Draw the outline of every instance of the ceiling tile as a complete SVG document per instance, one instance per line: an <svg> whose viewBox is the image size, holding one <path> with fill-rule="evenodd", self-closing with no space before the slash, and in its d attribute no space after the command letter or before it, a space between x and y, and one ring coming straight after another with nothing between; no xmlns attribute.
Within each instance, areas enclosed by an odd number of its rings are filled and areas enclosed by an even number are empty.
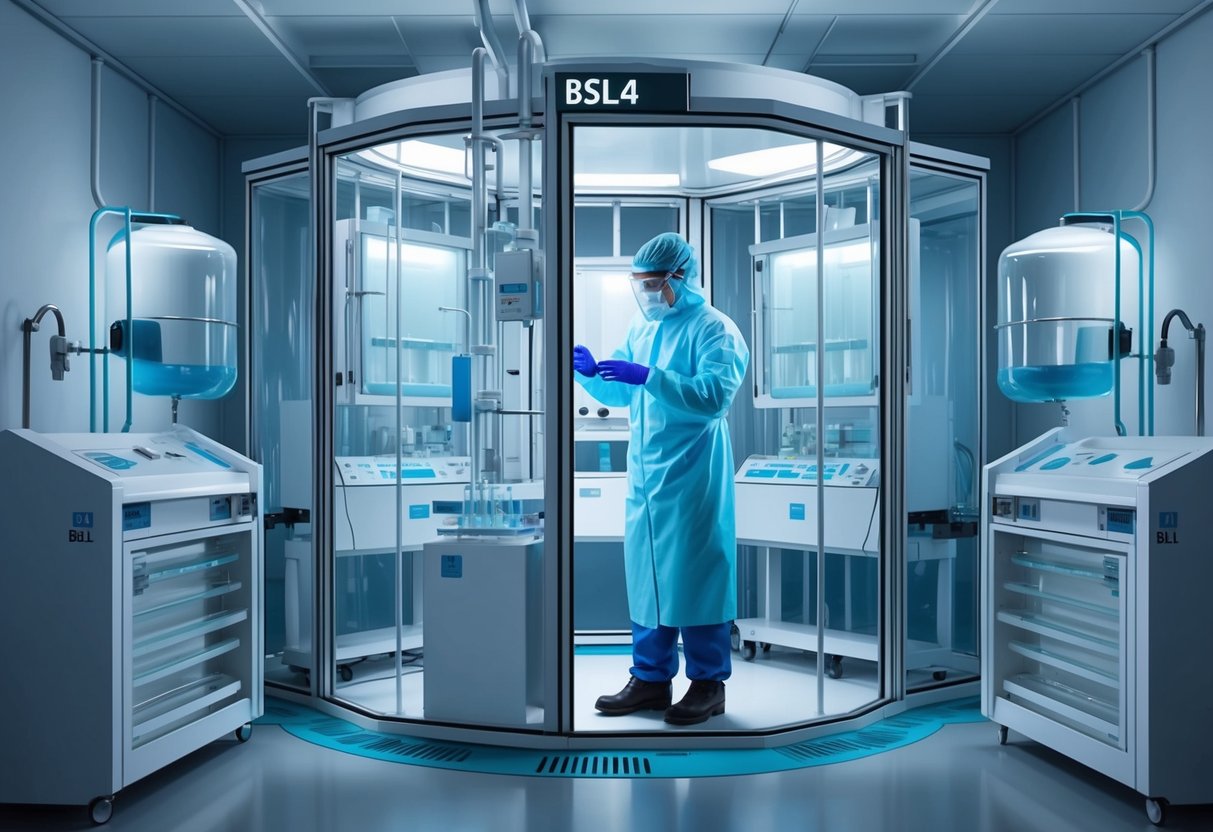
<svg viewBox="0 0 1213 832"><path fill-rule="evenodd" d="M405 17L450 16L454 13L461 13L470 20L473 16L473 0L341 0L340 4L333 0L259 0L266 16L299 16L372 17L400 16ZM513 0L489 0L490 14L509 16L513 13Z"/></svg>
<svg viewBox="0 0 1213 832"><path fill-rule="evenodd" d="M168 94L177 97L234 93L245 95L253 94L269 96L298 95L305 97L317 94L314 89L283 57L230 57L218 62L209 57L180 56L176 57L133 57L126 60L127 65Z"/></svg>
<svg viewBox="0 0 1213 832"><path fill-rule="evenodd" d="M1149 14L1119 15L1090 14L1016 15L991 15L982 19L954 48L954 53L1011 54L1122 54L1134 48L1174 20L1174 16Z"/></svg>
<svg viewBox="0 0 1213 832"><path fill-rule="evenodd" d="M801 2L793 14L866 15L893 15L905 17L911 17L919 15L966 15L974 8L975 0L915 0L911 4L905 0L813 0L813 2Z"/></svg>
<svg viewBox="0 0 1213 832"><path fill-rule="evenodd" d="M547 44L568 52L587 54L625 54L750 53L765 54L777 34L782 17L778 15L723 16L704 14L673 16L668 15L626 16L547 16L538 21L532 18L532 22Z"/></svg>
<svg viewBox="0 0 1213 832"><path fill-rule="evenodd" d="M909 117L911 130L913 134L964 133L1009 133L1055 101L1055 96L916 96L910 103Z"/></svg>
<svg viewBox="0 0 1213 832"><path fill-rule="evenodd" d="M1099 55L1004 55L984 56L952 54L946 56L915 86L914 91L924 95L940 94L949 95L1064 95L1119 58L1119 54Z"/></svg>
<svg viewBox="0 0 1213 832"><path fill-rule="evenodd" d="M52 14L60 18L77 16L124 17L154 16L158 17L177 16L193 17L210 16L245 17L240 9L230 0L191 0L187 3L173 3L162 0L38 0L38 4Z"/></svg>
<svg viewBox="0 0 1213 832"><path fill-rule="evenodd" d="M999 0L990 13L996 15L1019 14L1082 14L1086 13L1101 14L1182 14L1196 6L1202 0L1118 0Z"/></svg>
<svg viewBox="0 0 1213 832"><path fill-rule="evenodd" d="M838 54L894 54L915 53L925 61L935 54L963 23L965 18L951 15L877 16L852 16L841 17L820 48L819 53Z"/></svg>
<svg viewBox="0 0 1213 832"><path fill-rule="evenodd" d="M777 15L782 19L788 8L790 0L749 0L743 4L735 0L697 0L691 10L686 0L616 0L610 3L604 3L600 0L528 0L528 10L534 24L535 15L601 16L605 14L619 16L679 15L683 16L716 15L744 16L751 15Z"/></svg>
<svg viewBox="0 0 1213 832"><path fill-rule="evenodd" d="M355 97L377 86L410 77L414 77L417 73L415 69L382 67L384 68L314 69L312 71L336 97Z"/></svg>
<svg viewBox="0 0 1213 832"><path fill-rule="evenodd" d="M117 58L124 60L133 56L267 56L280 54L251 21L242 15L238 17L146 17L131 18L75 17L64 19L66 24Z"/></svg>
<svg viewBox="0 0 1213 832"><path fill-rule="evenodd" d="M772 54L792 54L801 56L801 68L806 63L809 55L818 48L835 18L830 16L803 15L790 18L787 25L775 44Z"/></svg>
<svg viewBox="0 0 1213 832"><path fill-rule="evenodd" d="M411 54L416 58L425 55L454 54L464 54L469 65L472 50L482 45L479 33L473 25L470 17L458 17L447 16L419 18L403 17L396 18Z"/></svg>
<svg viewBox="0 0 1213 832"><path fill-rule="evenodd" d="M285 16L268 18L269 22L281 36L290 40L304 55L389 54L396 52L406 54L405 46L391 17L352 17Z"/></svg>

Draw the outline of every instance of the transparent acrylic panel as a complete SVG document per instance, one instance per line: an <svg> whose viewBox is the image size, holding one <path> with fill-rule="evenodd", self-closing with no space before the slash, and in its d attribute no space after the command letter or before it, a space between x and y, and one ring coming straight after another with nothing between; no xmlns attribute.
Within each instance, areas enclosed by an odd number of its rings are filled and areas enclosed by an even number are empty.
<svg viewBox="0 0 1213 832"><path fill-rule="evenodd" d="M362 391L372 395L394 395L398 376L402 396L447 399L451 396L451 356L460 349L460 316L441 312L441 307L461 308L466 253L461 249L404 241L395 246L393 234L383 237L365 233L360 238L362 289L361 317ZM397 327L398 285L406 315ZM397 258L401 260L398 284ZM397 374L398 354L401 368Z"/></svg>
<svg viewBox="0 0 1213 832"><path fill-rule="evenodd" d="M334 319L336 349L355 353L347 363L356 383L337 386L333 426L334 460L332 584L334 695L374 714L407 719L534 728L542 723L542 707L529 700L517 714L454 712L491 685L472 677L491 672L502 702L508 699L506 679L516 666L540 667L520 660L537 631L485 657L493 638L515 632L493 605L521 603L533 592L527 610L542 611L535 576L524 568L489 587L483 569L505 564L504 547L491 550L502 558L474 560L474 544L455 554L460 581L443 581L440 531L457 525L472 481L471 449L480 449L478 473L488 484L508 475L516 480L494 488L520 500L542 499L541 483L516 482L521 472L535 469L536 420L479 412L473 425L453 420L454 357L471 345L494 343L497 358L477 358L473 365L473 390L502 390L502 409L514 411L543 407L535 388L543 366L532 348L544 341L538 324L529 339L518 322L492 322L492 294L467 276L474 265L472 195L464 170L463 132L386 143L338 158L338 213L334 236L335 308L348 310ZM506 228L489 230L483 249L490 269L496 254L514 244ZM501 171L503 193L517 193L515 154L508 153ZM492 224L502 193L489 192L485 219ZM480 628L476 642L466 641L475 622L493 622ZM516 220L516 211L501 203L503 220ZM351 195L342 201L342 181L348 181ZM506 578L523 581L517 592ZM539 565L531 550L528 569Z"/></svg>
<svg viewBox="0 0 1213 832"><path fill-rule="evenodd" d="M631 257L649 240L661 233L679 231L679 212L676 206L660 206L628 205L620 206L620 256Z"/></svg>
<svg viewBox="0 0 1213 832"><path fill-rule="evenodd" d="M252 285L251 326L252 403L257 430L253 445L255 457L263 466L265 514L282 514L290 518L306 517L312 509L314 477L312 466L313 428L314 283L310 277L310 185L306 172L254 185L251 198L249 272ZM310 522L289 522L266 529L264 541L264 613L265 679L272 684L305 687L315 660L312 642L312 574L314 559Z"/></svg>
<svg viewBox="0 0 1213 832"><path fill-rule="evenodd" d="M912 170L910 196L910 261L911 375L906 408L906 507L909 514L907 545L907 686L911 689L973 676L978 672L978 491L980 479L979 305L980 259L980 183L975 179L924 170Z"/></svg>
<svg viewBox="0 0 1213 832"><path fill-rule="evenodd" d="M879 527L880 439L876 378L879 354L879 251L869 240L880 239L880 229L842 221L822 233L817 227L815 170L804 171L804 159L815 159L816 142L772 131L729 128L576 128L574 174L626 173L622 152L584 155L585 148L635 149L627 158L648 158L651 170L680 170L682 188L714 187L713 197L705 201L704 233L711 238L689 240L699 254L710 250L710 262L701 263L713 307L735 322L751 351L750 368L727 412L733 494L731 518L712 513L703 523L732 523L736 531L736 617L732 622L727 717L702 724L706 731L761 731L839 716L870 704L881 696ZM642 732L672 730L648 713L605 718L595 711L595 699L623 688L634 660L625 562L638 556L623 543L639 523L627 524L628 485L644 481L633 444L649 414L632 413L632 399L600 385L596 399L583 381L574 388L573 483L573 730ZM817 410L789 397L758 408L753 386L760 347L753 314L755 288L767 314L778 313L776 344L802 348L801 365L828 339L862 342L848 345L858 356L827 350L826 387L857 384L864 395L827 398L820 431ZM622 332L638 312L626 284L616 292L611 280L626 281L629 263L621 256L617 265L581 263L574 277L572 343L588 345L598 361L610 355L609 331ZM817 332L817 262L801 262L778 286L753 284L753 245L787 238L788 228L803 236L822 234L829 244L823 285L827 327ZM871 217L830 200L846 190L880 199L880 159L869 154L847 152L847 163L826 176L827 203L845 216ZM750 174L728 159L799 144L798 170ZM818 445L824 453L825 553L816 552ZM675 701L685 692L685 635L672 690ZM681 154L708 161L704 171L680 163ZM816 385L817 373L804 370L797 385ZM670 195L672 189L635 192L652 199ZM648 344L632 360L653 361ZM824 641L819 669L817 633L820 624ZM844 248L862 242L861 256ZM594 192L578 188L578 197L591 198ZM670 585L668 593L695 589Z"/></svg>
<svg viewBox="0 0 1213 832"><path fill-rule="evenodd" d="M614 256L613 218L615 209L609 205L579 205L574 207L574 247L578 257L607 257Z"/></svg>

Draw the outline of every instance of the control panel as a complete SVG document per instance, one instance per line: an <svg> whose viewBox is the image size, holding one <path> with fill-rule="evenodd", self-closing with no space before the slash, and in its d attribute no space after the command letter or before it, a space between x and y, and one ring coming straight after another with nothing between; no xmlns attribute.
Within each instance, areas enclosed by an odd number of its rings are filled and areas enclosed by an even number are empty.
<svg viewBox="0 0 1213 832"><path fill-rule="evenodd" d="M407 485L425 485L455 483L465 483L469 481L469 459L465 457L444 457L402 458L398 469L395 456L336 457L337 484L347 486L369 486L393 484L398 480Z"/></svg>
<svg viewBox="0 0 1213 832"><path fill-rule="evenodd" d="M1032 473L1103 478L1137 479L1185 455L1182 451L1152 449L1148 450L1102 448L1091 445L1089 441L1053 445L1015 466L1014 473Z"/></svg>
<svg viewBox="0 0 1213 832"><path fill-rule="evenodd" d="M120 477L130 477L185 474L203 472L224 472L232 470L232 465L198 442L167 434L142 435L138 444L129 444L122 447L78 449L74 451L77 456Z"/></svg>
<svg viewBox="0 0 1213 832"><path fill-rule="evenodd" d="M815 460L761 456L751 456L742 465L736 476L736 481L756 484L767 483L779 485L815 485L818 480L818 467ZM824 466L820 479L827 486L874 487L879 484L879 461L874 459L831 458Z"/></svg>

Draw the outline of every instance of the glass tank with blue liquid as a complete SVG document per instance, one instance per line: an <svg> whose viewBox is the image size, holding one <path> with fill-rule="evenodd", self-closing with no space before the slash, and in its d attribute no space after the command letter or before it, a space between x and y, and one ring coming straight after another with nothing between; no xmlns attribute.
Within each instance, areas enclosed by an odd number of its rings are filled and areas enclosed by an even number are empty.
<svg viewBox="0 0 1213 832"><path fill-rule="evenodd" d="M183 224L161 223L136 227L131 234L130 324L128 329L125 276L127 239L122 230L110 242L106 256L106 319L109 323L111 354L130 361L133 391L148 395L192 399L216 399L230 392L237 378L236 254L230 244Z"/></svg>
<svg viewBox="0 0 1213 832"><path fill-rule="evenodd" d="M1116 291L1115 237L1104 226L1066 225L1042 230L1006 248L998 261L998 386L1007 397L1017 402L1054 402L1107 396L1114 388L1114 359L1120 357L1114 334L1117 320ZM1137 251L1123 235L1120 241L1122 270L1136 270ZM1127 318L1122 309L1120 319Z"/></svg>

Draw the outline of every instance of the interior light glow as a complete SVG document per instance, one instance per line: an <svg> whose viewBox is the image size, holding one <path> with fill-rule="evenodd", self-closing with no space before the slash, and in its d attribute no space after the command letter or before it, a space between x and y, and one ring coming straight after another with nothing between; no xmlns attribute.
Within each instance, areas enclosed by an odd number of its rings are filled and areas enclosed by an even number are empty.
<svg viewBox="0 0 1213 832"><path fill-rule="evenodd" d="M654 173L650 174L632 173L574 173L574 183L575 187L596 188L675 188L680 186L681 180L679 173Z"/></svg>
<svg viewBox="0 0 1213 832"><path fill-rule="evenodd" d="M816 169L816 150L814 141L740 153L709 160L708 167L723 172L754 177L763 177L796 171L810 171ZM827 169L849 159L858 152L826 141L822 146L824 164Z"/></svg>
<svg viewBox="0 0 1213 832"><path fill-rule="evenodd" d="M408 167L444 173L463 175L465 168L465 150L443 146L420 140L406 140L397 145L397 158L401 164Z"/></svg>

